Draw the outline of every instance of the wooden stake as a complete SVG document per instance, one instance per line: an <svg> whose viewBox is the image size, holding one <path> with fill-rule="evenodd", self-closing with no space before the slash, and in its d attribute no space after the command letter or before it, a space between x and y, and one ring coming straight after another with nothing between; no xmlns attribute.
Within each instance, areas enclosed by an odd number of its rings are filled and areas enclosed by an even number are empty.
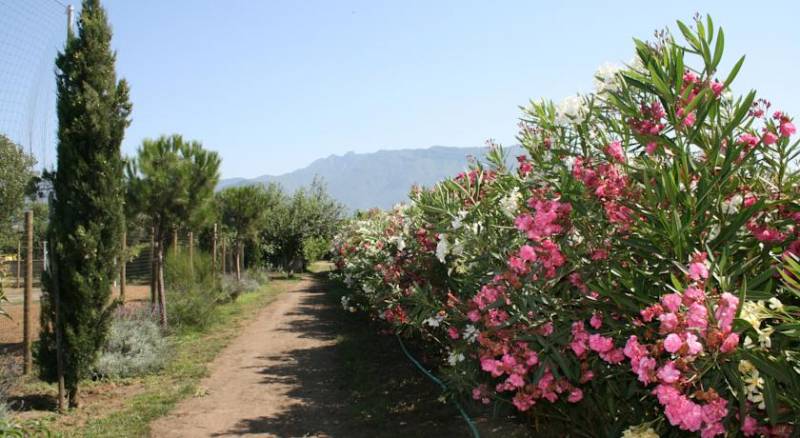
<svg viewBox="0 0 800 438"><path fill-rule="evenodd" d="M157 300L157 291L156 258L155 254L156 250L155 245L155 227L151 227L150 240L150 253L149 257L151 273L150 283L151 301L151 305L155 307Z"/></svg>
<svg viewBox="0 0 800 438"><path fill-rule="evenodd" d="M22 278L21 267L22 258L22 254L21 245L22 247L21 239L18 239L18 249L17 253L16 272L16 288L19 289L21 285Z"/></svg>
<svg viewBox="0 0 800 438"><path fill-rule="evenodd" d="M124 303L126 299L126 276L127 254L127 231L123 230L121 242L120 261L120 276L119 297L122 303Z"/></svg>
<svg viewBox="0 0 800 438"><path fill-rule="evenodd" d="M194 279L193 258L193 246L194 236L192 231L187 232L188 244L188 255L189 261L190 277Z"/></svg>
<svg viewBox="0 0 800 438"><path fill-rule="evenodd" d="M217 269L217 223L213 224L212 243L212 273L216 275Z"/></svg>
<svg viewBox="0 0 800 438"><path fill-rule="evenodd" d="M25 214L26 246L26 262L24 289L23 324L24 374L29 374L32 369L32 356L31 315L32 295L33 273L33 212L28 210Z"/></svg>

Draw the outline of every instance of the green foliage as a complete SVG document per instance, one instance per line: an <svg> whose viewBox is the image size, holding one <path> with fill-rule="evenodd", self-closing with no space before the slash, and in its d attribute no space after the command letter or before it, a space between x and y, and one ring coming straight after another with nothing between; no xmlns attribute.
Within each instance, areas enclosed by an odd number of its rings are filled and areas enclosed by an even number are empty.
<svg viewBox="0 0 800 438"><path fill-rule="evenodd" d="M21 209L23 205L26 190L33 175L32 168L35 162L33 157L25 153L21 147L4 135L0 134L0 234L8 231L12 222L19 219Z"/></svg>
<svg viewBox="0 0 800 438"><path fill-rule="evenodd" d="M107 342L98 360L93 373L100 377L114 378L139 376L159 370L168 362L169 345L157 321L157 317L147 308L129 309L121 308L115 313Z"/></svg>
<svg viewBox="0 0 800 438"><path fill-rule="evenodd" d="M131 109L127 83L116 79L114 53L111 49L111 32L105 12L98 0L84 0L78 23L78 34L69 34L64 51L56 59L57 74L58 154L57 170L53 182L53 213L48 232L52 248L51 252L57 272L44 276L46 293L43 298L41 316L42 321L38 357L42 378L52 381L56 376L56 344L53 330L56 320L52 294L57 290L60 295L60 323L63 339L65 383L71 406L77 402L78 382L89 375L99 352L105 343L111 316L110 297L112 280L115 275L123 222L123 164L120 153L120 147Z"/></svg>
<svg viewBox="0 0 800 438"><path fill-rule="evenodd" d="M234 302L241 294L256 290L270 281L268 274L264 271L259 269L250 269L242 273L240 280L233 275L227 275L222 278L222 286L223 296Z"/></svg>
<svg viewBox="0 0 800 438"><path fill-rule="evenodd" d="M219 281L210 269L211 264L210 255L203 253L195 253L190 264L187 250L175 255L170 252L167 258L165 268L165 287L171 298L167 305L168 312L171 316L173 328L181 329L190 328L202 328L208 325L214 318L217 305L224 300Z"/></svg>
<svg viewBox="0 0 800 438"><path fill-rule="evenodd" d="M309 263L321 260L329 253L331 246L331 240L322 236L311 236L304 239L302 245L304 259Z"/></svg>
<svg viewBox="0 0 800 438"><path fill-rule="evenodd" d="M308 260L304 259L303 244L306 239L311 238L331 239L336 232L341 221L344 209L340 204L329 196L324 184L319 180L315 180L309 188L296 191L291 197L284 197L282 202L276 205L267 216L265 228L261 231L261 238L266 248L267 258L269 262L282 267L287 272L292 272L304 269Z"/></svg>

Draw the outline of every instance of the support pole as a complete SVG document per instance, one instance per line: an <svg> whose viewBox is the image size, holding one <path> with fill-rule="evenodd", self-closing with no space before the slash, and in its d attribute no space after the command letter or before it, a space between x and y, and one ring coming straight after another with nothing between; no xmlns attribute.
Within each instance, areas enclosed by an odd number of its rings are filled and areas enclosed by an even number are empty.
<svg viewBox="0 0 800 438"><path fill-rule="evenodd" d="M22 243L21 239L18 239L17 257L16 264L16 287L18 290L21 286L22 278L21 266L22 260Z"/></svg>
<svg viewBox="0 0 800 438"><path fill-rule="evenodd" d="M120 262L120 275L119 298L122 303L124 303L126 299L126 276L127 254L127 231L123 230L121 241Z"/></svg>
<svg viewBox="0 0 800 438"><path fill-rule="evenodd" d="M60 293L58 275L58 263L54 252L51 247L50 273L52 280L52 290L54 305L55 319L54 330L56 338L57 370L57 379L58 397L57 404L59 413L66 413L67 409L66 396L64 377L64 366L63 347L60 304Z"/></svg>
<svg viewBox="0 0 800 438"><path fill-rule="evenodd" d="M212 274L216 274L217 270L217 224L215 223L213 224L212 243Z"/></svg>
<svg viewBox="0 0 800 438"><path fill-rule="evenodd" d="M32 366L31 306L32 302L33 266L33 256L34 252L33 243L33 212L28 210L25 214L26 252L23 314L23 328L24 374L31 374Z"/></svg>
<svg viewBox="0 0 800 438"><path fill-rule="evenodd" d="M189 264L190 276L193 280L194 276L194 272L193 257L194 252L193 250L194 236L192 230L187 233L188 245L188 252Z"/></svg>
<svg viewBox="0 0 800 438"><path fill-rule="evenodd" d="M150 255L149 259L150 265L150 278L151 300L151 305L155 307L157 300L157 280L156 268L157 270L156 262L155 231L155 227L151 227L150 238Z"/></svg>

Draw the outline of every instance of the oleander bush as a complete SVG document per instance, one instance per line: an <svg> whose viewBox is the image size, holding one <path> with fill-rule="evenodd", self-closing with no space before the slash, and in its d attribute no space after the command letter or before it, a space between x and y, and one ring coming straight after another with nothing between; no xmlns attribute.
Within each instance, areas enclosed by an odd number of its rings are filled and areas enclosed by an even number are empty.
<svg viewBox="0 0 800 438"><path fill-rule="evenodd" d="M345 309L365 311L385 321L399 334L422 336L441 359L441 370L455 396L464 394L483 404L510 403L531 420L539 435L610 436L791 436L800 432L800 268L792 256L800 255L797 146L792 118L752 92L735 96L732 86L745 58L720 71L725 35L707 17L687 26L679 22L680 40L665 32L652 42L635 41L636 57L625 66L604 65L595 75L596 92L568 97L562 104L535 100L523 110L518 140L527 152L509 170L502 147L491 143L485 163L475 162L466 172L428 189L413 189L408 203L388 212L370 211L349 222L334 242L338 275L354 292L341 300Z"/></svg>
<svg viewBox="0 0 800 438"><path fill-rule="evenodd" d="M94 373L97 377L114 378L121 378L139 376L154 372L163 368L168 359L170 350L168 341L164 335L158 321L158 316L148 306L133 308L119 307L115 312L108 338L95 365Z"/></svg>

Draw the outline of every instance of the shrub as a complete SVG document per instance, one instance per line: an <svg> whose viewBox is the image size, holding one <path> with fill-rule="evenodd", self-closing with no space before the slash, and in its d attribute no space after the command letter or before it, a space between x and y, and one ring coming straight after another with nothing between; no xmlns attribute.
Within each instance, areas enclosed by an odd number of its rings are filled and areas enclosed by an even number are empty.
<svg viewBox="0 0 800 438"><path fill-rule="evenodd" d="M266 271L258 269L250 269L242 273L241 280L237 280L235 275L225 275L222 279L222 285L223 295L234 301L243 293L250 291L254 291L258 289L263 285L269 282L269 277Z"/></svg>
<svg viewBox="0 0 800 438"><path fill-rule="evenodd" d="M476 163L469 171L426 190L414 190L409 204L387 213L374 211L349 224L335 241L339 277L354 289L342 305L366 311L392 325L400 333L421 333L439 353L450 387L483 403L509 402L536 424L548 424L548 430L614 436L696 433L708 438L728 432L752 435L788 436L798 431L800 382L799 295L778 283L782 256L800 253L797 150L792 119L752 93L736 98L729 92L743 60L727 75L718 75L724 36L709 20L695 22L693 30L679 22L686 47L667 34L654 43L636 42L636 57L627 67L599 69L594 94L570 97L558 106L544 100L525 108L518 139L529 154L518 157L518 168L509 171L501 146L491 145L487 165ZM783 273L790 285L798 277Z"/></svg>
<svg viewBox="0 0 800 438"><path fill-rule="evenodd" d="M11 387L14 385L16 377L19 375L19 366L15 365L10 359L0 359L0 422L8 419L10 408L8 400Z"/></svg>
<svg viewBox="0 0 800 438"><path fill-rule="evenodd" d="M159 370L165 365L168 357L169 349L168 340L164 337L158 322L157 316L149 309L145 307L131 309L122 307L117 309L111 324L109 336L96 364L94 374L99 377L119 378L139 376Z"/></svg>
<svg viewBox="0 0 800 438"><path fill-rule="evenodd" d="M193 256L193 264L189 263L188 254L185 250L177 254L170 254L167 258L165 269L165 285L169 298L167 305L167 313L174 327L204 327L213 319L216 306L224 300L220 282L215 274L210 270L211 264L209 255L197 251Z"/></svg>
<svg viewBox="0 0 800 438"><path fill-rule="evenodd" d="M316 236L318 237L308 237L303 240L303 251L304 259L309 263L321 260L329 253L331 244L330 240L323 237Z"/></svg>

